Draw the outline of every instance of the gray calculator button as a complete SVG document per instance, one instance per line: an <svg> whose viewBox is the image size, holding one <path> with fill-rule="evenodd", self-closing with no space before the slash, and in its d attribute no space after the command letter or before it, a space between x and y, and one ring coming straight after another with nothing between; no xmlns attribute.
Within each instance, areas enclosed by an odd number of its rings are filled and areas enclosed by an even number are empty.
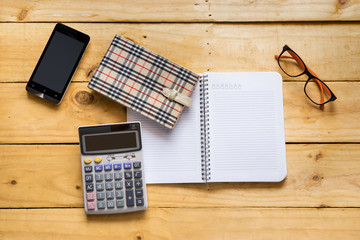
<svg viewBox="0 0 360 240"><path fill-rule="evenodd" d="M105 198L105 193L103 192L98 192L96 196L97 196L97 200L104 200Z"/></svg>
<svg viewBox="0 0 360 240"><path fill-rule="evenodd" d="M117 208L125 207L124 206L124 200L116 200L116 204Z"/></svg>
<svg viewBox="0 0 360 240"><path fill-rule="evenodd" d="M135 187L142 187L143 185L142 180L135 180Z"/></svg>
<svg viewBox="0 0 360 240"><path fill-rule="evenodd" d="M92 183L90 184L86 184L86 190L87 192L91 192L94 191L94 184Z"/></svg>
<svg viewBox="0 0 360 240"><path fill-rule="evenodd" d="M126 205L129 206L134 206L134 192L131 188L130 190L126 190Z"/></svg>
<svg viewBox="0 0 360 240"><path fill-rule="evenodd" d="M131 181L125 181L125 187L128 188L132 188L133 186L133 181L129 180Z"/></svg>
<svg viewBox="0 0 360 240"><path fill-rule="evenodd" d="M113 182L106 182L105 184L106 190L111 190L115 187L114 186Z"/></svg>
<svg viewBox="0 0 360 240"><path fill-rule="evenodd" d="M97 204L98 209L105 209L105 202L103 201L98 201Z"/></svg>
<svg viewBox="0 0 360 240"><path fill-rule="evenodd" d="M85 172L92 172L92 166L85 166L84 169Z"/></svg>
<svg viewBox="0 0 360 240"><path fill-rule="evenodd" d="M123 187L123 182L121 181L115 181L115 189L122 189Z"/></svg>
<svg viewBox="0 0 360 240"><path fill-rule="evenodd" d="M135 192L136 197L142 197L143 195L143 189L136 189Z"/></svg>
<svg viewBox="0 0 360 240"><path fill-rule="evenodd" d="M111 200L112 201L107 201L107 208L114 208L115 206L115 201Z"/></svg>
<svg viewBox="0 0 360 240"><path fill-rule="evenodd" d="M124 172L125 176L125 179L131 179L132 177L132 172L130 171L126 171Z"/></svg>
<svg viewBox="0 0 360 240"><path fill-rule="evenodd" d="M142 198L136 198L136 205L139 206L143 206L144 204L144 199Z"/></svg>
<svg viewBox="0 0 360 240"><path fill-rule="evenodd" d="M114 175L114 179L117 180L121 180L122 178L122 172L115 172Z"/></svg>
<svg viewBox="0 0 360 240"><path fill-rule="evenodd" d="M95 179L97 182L102 181L104 180L104 176L101 172L101 174L95 174Z"/></svg>
<svg viewBox="0 0 360 240"><path fill-rule="evenodd" d="M109 199L114 199L114 192L112 191L107 191L106 194L106 198Z"/></svg>
<svg viewBox="0 0 360 240"><path fill-rule="evenodd" d="M138 170L139 171L134 171L134 177L137 178L141 178L142 176L142 172Z"/></svg>
<svg viewBox="0 0 360 240"><path fill-rule="evenodd" d="M100 191L104 190L105 186L104 183L96 183L96 190L98 191Z"/></svg>
<svg viewBox="0 0 360 240"><path fill-rule="evenodd" d="M124 191L120 190L122 191L118 190L115 192L116 198L124 198Z"/></svg>
<svg viewBox="0 0 360 240"><path fill-rule="evenodd" d="M141 162L135 162L134 161L133 166L136 170L136 168L141 168Z"/></svg>
<svg viewBox="0 0 360 240"><path fill-rule="evenodd" d="M88 182L93 182L93 175L92 174L88 174L86 175L85 176L85 181Z"/></svg>
<svg viewBox="0 0 360 240"><path fill-rule="evenodd" d="M105 176L105 180L108 181L113 179L113 173L106 173Z"/></svg>

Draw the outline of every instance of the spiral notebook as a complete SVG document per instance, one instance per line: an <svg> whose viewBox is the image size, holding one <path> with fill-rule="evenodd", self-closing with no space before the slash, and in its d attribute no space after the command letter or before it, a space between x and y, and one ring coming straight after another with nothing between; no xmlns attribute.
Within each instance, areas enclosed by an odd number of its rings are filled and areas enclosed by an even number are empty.
<svg viewBox="0 0 360 240"><path fill-rule="evenodd" d="M183 113L182 119L174 130L159 127L148 119L133 111L127 110L128 121L140 121L142 125L142 139L147 183L190 183L213 182L278 182L284 179L286 175L286 167L282 83L281 75L274 72L254 73L207 73L202 76L192 95L193 101L191 108L185 109Z"/></svg>

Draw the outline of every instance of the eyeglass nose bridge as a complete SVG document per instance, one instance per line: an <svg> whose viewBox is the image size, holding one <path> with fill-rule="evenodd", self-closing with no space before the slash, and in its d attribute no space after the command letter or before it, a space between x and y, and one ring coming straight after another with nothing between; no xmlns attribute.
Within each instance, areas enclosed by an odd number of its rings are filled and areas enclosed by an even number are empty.
<svg viewBox="0 0 360 240"><path fill-rule="evenodd" d="M305 64L305 69L303 73L298 76L300 76L304 75L304 74L308 76L308 80L306 81L308 81L312 78L314 78L320 81L321 81L318 77L313 75L309 70Z"/></svg>

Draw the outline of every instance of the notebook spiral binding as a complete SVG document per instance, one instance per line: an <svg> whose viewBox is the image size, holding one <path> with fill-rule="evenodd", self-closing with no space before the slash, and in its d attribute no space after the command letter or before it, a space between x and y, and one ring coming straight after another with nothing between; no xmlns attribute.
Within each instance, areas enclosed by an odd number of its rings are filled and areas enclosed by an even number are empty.
<svg viewBox="0 0 360 240"><path fill-rule="evenodd" d="M206 74L201 77L199 81L200 93L200 118L201 124L200 122L201 130L201 148L202 180L206 181L211 180L211 172L210 153L209 148L210 144L209 125L208 121L209 117L209 113L208 104L209 100L208 93L208 77Z"/></svg>

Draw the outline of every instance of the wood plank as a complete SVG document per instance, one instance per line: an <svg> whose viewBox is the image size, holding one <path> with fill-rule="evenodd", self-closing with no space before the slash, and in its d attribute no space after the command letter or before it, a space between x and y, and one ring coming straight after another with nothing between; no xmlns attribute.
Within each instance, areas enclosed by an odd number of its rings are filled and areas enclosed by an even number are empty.
<svg viewBox="0 0 360 240"><path fill-rule="evenodd" d="M82 125L102 124L113 122L124 122L126 119L126 112L125 107L88 89L86 83L72 83L69 88L65 97L60 105L56 105L46 101L26 92L24 83L8 83L2 85L1 91L4 95L0 97L5 101L0 106L0 110L1 114L0 119L2 123L0 126L1 137L0 135L1 143L8 142L42 143L47 142L53 143L70 142L78 142L77 128Z"/></svg>
<svg viewBox="0 0 360 240"><path fill-rule="evenodd" d="M0 209L0 232L3 239L87 239L123 239L247 239L310 239L320 240L325 239L339 239L356 240L360 238L360 209L270 209L262 208L258 209L208 208L163 208L155 208L142 212L114 215L92 216L86 216L82 209L21 209L17 210L11 209Z"/></svg>
<svg viewBox="0 0 360 240"><path fill-rule="evenodd" d="M285 140L288 142L360 142L360 122L355 119L360 119L357 115L360 110L360 99L358 96L360 84L355 82L331 83L327 84L334 92L339 99L326 105L324 111L322 111L308 100L303 91L304 83L289 83L283 83L285 123Z"/></svg>
<svg viewBox="0 0 360 240"><path fill-rule="evenodd" d="M287 144L287 151L288 175L285 181L278 183L224 183L147 185L149 208L160 207L286 207L360 207L360 166L357 161L360 157L360 147L356 144L318 144L303 145L299 144ZM0 171L1 178L0 191L0 208L66 207L83 207L82 187L80 166L80 151L78 145L0 145L0 160L2 164Z"/></svg>
<svg viewBox="0 0 360 240"><path fill-rule="evenodd" d="M246 22L259 21L353 21L360 20L360 5L358 1L342 0L333 1L321 0L305 2L295 0L283 1L279 0L267 1L242 1L220 0L180 0L170 1L161 0L153 1L142 1L138 0L134 1L127 1L123 0L114 2L102 0L93 1L85 0L72 1L68 0L56 1L33 1L19 0L15 1L7 0L3 0L0 5L1 8L0 21L7 22L118 22L221 22L226 21L237 22L242 21Z"/></svg>
<svg viewBox="0 0 360 240"><path fill-rule="evenodd" d="M0 96L3 100L0 106L0 133L0 143L77 143L78 139L77 126L120 122L127 120L124 107L87 88L87 83L71 83L62 103L59 106L49 103L30 94L25 91L25 83L1 83ZM286 142L360 142L360 122L353 119L359 119L360 109L360 82L333 82L328 84L339 98L334 102L328 104L323 112L307 99L303 91L304 82L284 82L285 129Z"/></svg>
<svg viewBox="0 0 360 240"><path fill-rule="evenodd" d="M86 81L90 80L106 51L115 34L120 34L153 51L162 55L179 64L199 73L206 71L279 71L285 80L304 80L304 78L292 78L283 74L274 58L274 54L279 54L284 44L289 44L318 75L324 80L360 80L360 61L360 23L300 24L267 23L251 24L103 24L71 23L70 26L89 34L91 38L90 44L84 56L74 77L73 81ZM0 57L0 82L27 82L33 70L55 24L51 23L1 23L0 34Z"/></svg>

